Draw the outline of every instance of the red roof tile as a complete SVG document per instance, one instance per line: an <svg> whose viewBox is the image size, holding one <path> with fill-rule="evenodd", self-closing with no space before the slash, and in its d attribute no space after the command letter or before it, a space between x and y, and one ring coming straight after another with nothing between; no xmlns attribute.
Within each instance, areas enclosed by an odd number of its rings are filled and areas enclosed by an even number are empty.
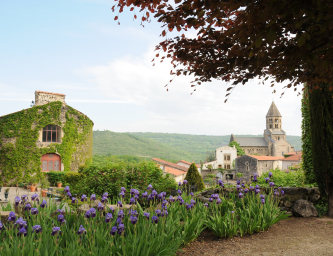
<svg viewBox="0 0 333 256"><path fill-rule="evenodd" d="M255 158L260 161L271 161L280 160L284 157L270 156L262 156L252 155L248 155L251 157Z"/></svg>
<svg viewBox="0 0 333 256"><path fill-rule="evenodd" d="M160 159L156 158L152 158L152 160L158 163L165 165L167 165L176 169L177 169L187 172L188 170L188 168L187 167L178 165L174 163L170 162Z"/></svg>
<svg viewBox="0 0 333 256"><path fill-rule="evenodd" d="M302 154L296 154L292 155L288 157L281 159L283 161L298 161L302 158Z"/></svg>
<svg viewBox="0 0 333 256"><path fill-rule="evenodd" d="M166 166L165 167L165 172L173 174L176 176L180 176L181 175L186 174L186 172L182 171Z"/></svg>
<svg viewBox="0 0 333 256"><path fill-rule="evenodd" d="M178 164L180 162L182 162L189 165L193 164L189 162L184 160L181 160L176 163ZM197 168L200 168L201 166L197 164L196 163Z"/></svg>

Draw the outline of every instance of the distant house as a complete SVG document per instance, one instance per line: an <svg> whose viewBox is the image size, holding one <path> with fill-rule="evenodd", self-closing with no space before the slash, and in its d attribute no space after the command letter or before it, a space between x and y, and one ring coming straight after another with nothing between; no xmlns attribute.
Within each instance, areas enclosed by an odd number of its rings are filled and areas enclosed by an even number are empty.
<svg viewBox="0 0 333 256"><path fill-rule="evenodd" d="M282 159L281 157L273 156L266 156L248 155L244 155L237 158L236 159L235 164L236 174L239 173L243 173L243 177L246 181L250 181L253 176L254 173L256 173L260 176L265 172L266 172L272 169L276 169L277 168L281 170L282 168Z"/></svg>
<svg viewBox="0 0 333 256"><path fill-rule="evenodd" d="M209 162L203 164L202 169L203 170L208 170L209 164L214 169L222 168L227 170L234 169L232 165L233 165L233 161L237 158L237 150L235 147L223 146L221 147L220 147L215 150L215 154L216 160Z"/></svg>
<svg viewBox="0 0 333 256"><path fill-rule="evenodd" d="M181 160L179 161L175 164L186 167L187 168L189 168L192 163L189 162L184 160ZM197 170L198 168L199 173L201 173L201 165L196 164Z"/></svg>
<svg viewBox="0 0 333 256"><path fill-rule="evenodd" d="M182 182L185 178L188 168L184 166L179 165L171 162L156 158L153 158L152 160L157 163L157 164L161 170L163 170L164 173L166 173L170 174L174 178L176 182Z"/></svg>
<svg viewBox="0 0 333 256"><path fill-rule="evenodd" d="M292 154L289 156L282 159L281 158L282 164L282 170L290 169L290 167L295 166L301 162L302 158L302 154L300 153L296 154Z"/></svg>

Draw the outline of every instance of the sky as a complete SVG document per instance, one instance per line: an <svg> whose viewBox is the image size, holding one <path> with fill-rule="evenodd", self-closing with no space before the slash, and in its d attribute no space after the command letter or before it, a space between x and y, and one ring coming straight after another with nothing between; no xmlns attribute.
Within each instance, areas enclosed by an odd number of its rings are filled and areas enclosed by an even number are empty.
<svg viewBox="0 0 333 256"><path fill-rule="evenodd" d="M67 104L84 113L94 122L94 130L108 130L116 132L154 132L211 135L248 134L262 134L265 127L265 117L273 99L282 115L282 126L288 135L301 135L301 98L292 90L287 90L281 99L282 87L286 84L277 84L274 89L278 92L273 94L268 82L263 86L257 78L244 85L237 85L227 103L224 103L226 90L230 85L225 82L217 81L202 84L195 91L190 87L193 77L176 77L166 90L165 86L171 78L170 74L171 66L170 61L161 63L157 61L154 67L151 61L155 55L155 47L162 39L160 35L162 30L156 20L142 27L138 20L133 20L133 13L128 10L119 15L120 26L114 19L116 14L111 11L114 1L104 0L60 0L54 1L36 0L32 1L17 0L13 1L2 1L0 11L0 116L28 108L34 99L34 92L38 90L65 94ZM186 35L193 36L195 32L191 31Z"/></svg>

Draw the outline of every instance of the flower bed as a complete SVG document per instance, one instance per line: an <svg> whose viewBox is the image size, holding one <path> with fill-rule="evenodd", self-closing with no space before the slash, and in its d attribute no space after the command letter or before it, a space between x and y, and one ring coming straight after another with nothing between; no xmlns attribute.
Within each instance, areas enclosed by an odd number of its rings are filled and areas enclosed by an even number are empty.
<svg viewBox="0 0 333 256"><path fill-rule="evenodd" d="M200 203L191 195L183 195L181 190L176 198L171 196L167 198L165 192L158 193L149 185L147 191L141 194L134 188L127 192L125 188L121 188L120 197L117 206L112 207L108 206L108 194L104 193L101 197L101 203L82 213L70 210L64 211L53 204L44 200L40 203L36 194L29 201L26 196L15 198L15 211L11 212L6 223L0 223L1 255L141 255L174 255L179 247L197 238L205 227L209 228L217 235L221 237L249 234L265 230L281 219L286 218L286 214L280 211L273 193L263 198L255 189L242 188L238 191L229 194L229 199L224 198L223 195L213 194L209 203ZM80 200L92 205L98 197L92 194L89 198L84 195L80 198L69 198L74 203ZM148 207L144 210L137 202L140 197L147 201ZM122 208L128 195L131 208L127 209ZM65 187L64 192L70 195L69 187ZM153 206L158 204L158 208Z"/></svg>

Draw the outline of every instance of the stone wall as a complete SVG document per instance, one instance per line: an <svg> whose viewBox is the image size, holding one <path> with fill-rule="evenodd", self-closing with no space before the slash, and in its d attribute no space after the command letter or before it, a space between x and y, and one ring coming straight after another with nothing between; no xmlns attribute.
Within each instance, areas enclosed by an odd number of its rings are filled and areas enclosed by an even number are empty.
<svg viewBox="0 0 333 256"><path fill-rule="evenodd" d="M243 173L243 177L246 181L250 181L251 180L251 176L253 176L253 173L257 173L257 170L258 160L249 156L245 155L242 156L237 158L236 159L235 164L236 174L239 173Z"/></svg>
<svg viewBox="0 0 333 256"><path fill-rule="evenodd" d="M303 217L318 216L318 213L316 209L313 204L317 203L320 198L320 193L318 187L312 188L290 187L284 187L281 189L285 192L284 195L279 197L279 207L284 211L297 217ZM197 195L198 198L201 202L208 203L211 195L217 193L222 194L222 188L217 188L215 189L207 190L202 192ZM224 195L228 198L228 194L236 189L234 188L224 188L223 191ZM270 188L261 188L261 194L267 194L270 192Z"/></svg>
<svg viewBox="0 0 333 256"><path fill-rule="evenodd" d="M65 96L64 94L52 93L40 91L36 91L35 94L35 106L42 105L52 102L59 101L63 103L65 103Z"/></svg>

